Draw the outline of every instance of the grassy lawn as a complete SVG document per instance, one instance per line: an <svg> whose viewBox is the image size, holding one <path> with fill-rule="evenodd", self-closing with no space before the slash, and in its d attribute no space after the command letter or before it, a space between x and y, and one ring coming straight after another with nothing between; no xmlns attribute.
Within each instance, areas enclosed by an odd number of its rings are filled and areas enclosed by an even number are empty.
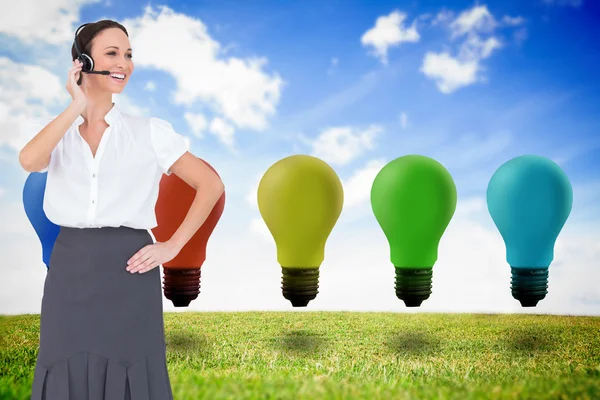
<svg viewBox="0 0 600 400"><path fill-rule="evenodd" d="M175 400L196 399L341 399L600 399L600 317L529 315L361 313L351 312L264 312L209 313L189 312L185 313L165 313L168 366ZM0 399L29 399L39 339L39 315L0 316Z"/></svg>

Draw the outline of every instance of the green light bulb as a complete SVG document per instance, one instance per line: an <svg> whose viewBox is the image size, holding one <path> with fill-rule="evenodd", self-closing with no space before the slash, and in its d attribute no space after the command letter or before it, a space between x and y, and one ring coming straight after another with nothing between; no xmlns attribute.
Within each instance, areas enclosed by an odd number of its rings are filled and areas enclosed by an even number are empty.
<svg viewBox="0 0 600 400"><path fill-rule="evenodd" d="M432 283L432 269L438 257L438 244L455 211L457 200L456 186L449 172L437 161L421 155L408 155L396 159L385 165L375 178L371 191L371 203L373 212L389 243L391 261L396 269L396 296L403 301L407 307L417 307L430 296Z"/></svg>
<svg viewBox="0 0 600 400"><path fill-rule="evenodd" d="M294 155L283 159L275 163L266 171L259 184L257 198L260 213L275 241L277 249L277 259L282 268L282 286L283 296L291 302L294 307L304 307L318 294L318 284L319 268L324 259L324 249L327 239L338 219L343 205L343 190L342 185L335 171L325 162L315 157L304 155Z"/></svg>

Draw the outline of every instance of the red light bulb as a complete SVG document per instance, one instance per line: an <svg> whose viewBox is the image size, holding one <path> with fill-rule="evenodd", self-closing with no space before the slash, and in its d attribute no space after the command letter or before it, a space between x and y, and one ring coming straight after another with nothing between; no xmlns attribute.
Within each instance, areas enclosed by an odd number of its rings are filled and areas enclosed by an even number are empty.
<svg viewBox="0 0 600 400"><path fill-rule="evenodd" d="M223 212L225 201L225 193L223 193L204 223L181 250L175 258L163 264L164 272L164 294L166 298L172 301L175 307L187 307L192 300L197 298L200 291L200 276L201 268L206 258L206 251L207 243ZM164 242L170 239L185 218L196 195L196 190L175 174L165 175L161 178L158 197L155 209L158 226L151 230L157 241ZM202 161L218 175L215 169L205 161L200 159Z"/></svg>

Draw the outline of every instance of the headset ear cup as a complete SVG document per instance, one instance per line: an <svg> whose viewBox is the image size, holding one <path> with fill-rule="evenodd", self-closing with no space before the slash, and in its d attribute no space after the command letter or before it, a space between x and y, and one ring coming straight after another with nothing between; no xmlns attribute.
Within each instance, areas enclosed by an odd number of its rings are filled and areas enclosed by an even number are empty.
<svg viewBox="0 0 600 400"><path fill-rule="evenodd" d="M86 72L93 71L94 64L92 59L87 54L83 53L81 58L82 62L82 70Z"/></svg>

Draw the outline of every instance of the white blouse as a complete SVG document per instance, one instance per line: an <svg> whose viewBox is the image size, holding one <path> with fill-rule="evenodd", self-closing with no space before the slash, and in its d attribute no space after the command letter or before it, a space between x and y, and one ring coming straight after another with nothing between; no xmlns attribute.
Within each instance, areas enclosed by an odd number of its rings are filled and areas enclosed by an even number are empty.
<svg viewBox="0 0 600 400"><path fill-rule="evenodd" d="M94 157L88 144L80 135L79 127L84 121L83 117L78 117L52 151L49 165L38 172L47 172L47 180L43 204L43 209L50 221L60 226L83 228L124 226L148 230L157 226L155 207L158 196L159 184L163 173L170 175L170 168L190 147L182 135L175 132L171 124L158 118L137 117L123 113L115 103L105 117L108 126L102 137Z"/></svg>

